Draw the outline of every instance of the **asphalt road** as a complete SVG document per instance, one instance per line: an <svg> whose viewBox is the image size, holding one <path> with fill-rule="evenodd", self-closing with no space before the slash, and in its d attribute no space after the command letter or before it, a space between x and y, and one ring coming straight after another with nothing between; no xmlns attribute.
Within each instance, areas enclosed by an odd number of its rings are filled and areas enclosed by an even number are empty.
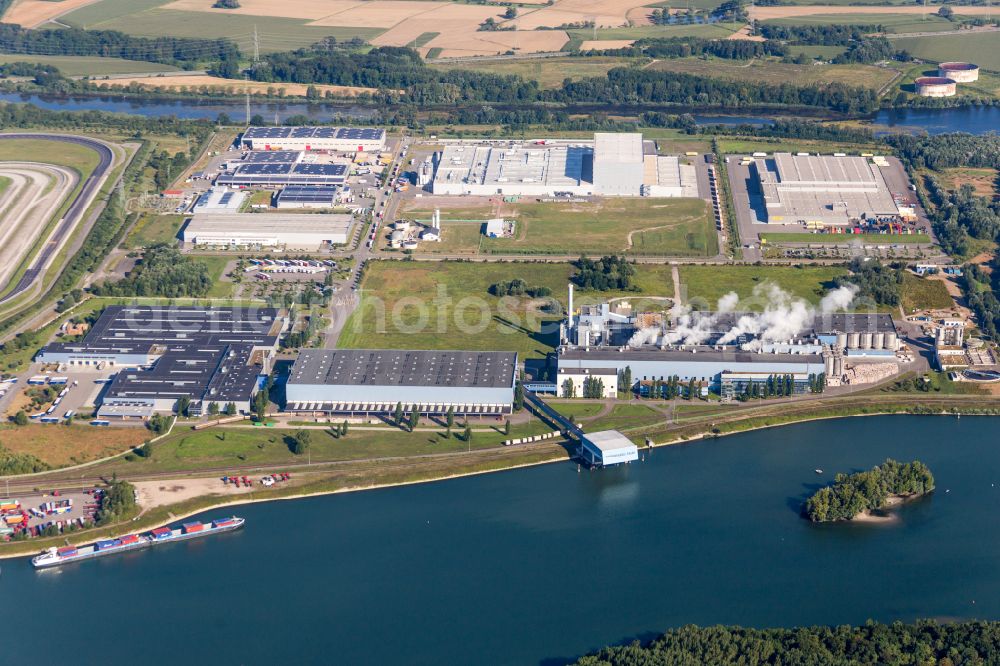
<svg viewBox="0 0 1000 666"><path fill-rule="evenodd" d="M85 146L94 150L98 153L100 160L93 172L88 176L50 238L42 248L38 255L11 291L0 300L0 304L7 302L30 288L41 275L64 241L82 219L91 202L98 192L114 161L114 154L110 148L102 142L84 137L67 135L27 133L23 134L0 134L0 140L25 139L48 140Z"/></svg>

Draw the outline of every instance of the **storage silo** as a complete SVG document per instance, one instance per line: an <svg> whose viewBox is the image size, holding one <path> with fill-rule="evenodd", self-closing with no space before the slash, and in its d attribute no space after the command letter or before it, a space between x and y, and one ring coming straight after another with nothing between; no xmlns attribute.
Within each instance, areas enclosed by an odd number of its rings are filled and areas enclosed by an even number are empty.
<svg viewBox="0 0 1000 666"><path fill-rule="evenodd" d="M895 351L898 349L898 339L896 331L885 332L885 337L883 349L889 349Z"/></svg>
<svg viewBox="0 0 1000 666"><path fill-rule="evenodd" d="M860 338L860 334L856 332L853 332L848 335L848 341L847 348L854 349L859 348Z"/></svg>
<svg viewBox="0 0 1000 666"><path fill-rule="evenodd" d="M885 334L882 332L876 332L873 337L872 346L873 349L884 349L884 342Z"/></svg>
<svg viewBox="0 0 1000 666"><path fill-rule="evenodd" d="M838 333L836 337L836 349L841 350L845 349L847 346L848 338L846 333Z"/></svg>
<svg viewBox="0 0 1000 666"><path fill-rule="evenodd" d="M860 348L865 349L872 349L872 333L868 332L860 333Z"/></svg>
<svg viewBox="0 0 1000 666"><path fill-rule="evenodd" d="M825 357L825 365L824 369L826 374L828 377L833 376L834 372L835 364L835 359L834 355L830 354Z"/></svg>

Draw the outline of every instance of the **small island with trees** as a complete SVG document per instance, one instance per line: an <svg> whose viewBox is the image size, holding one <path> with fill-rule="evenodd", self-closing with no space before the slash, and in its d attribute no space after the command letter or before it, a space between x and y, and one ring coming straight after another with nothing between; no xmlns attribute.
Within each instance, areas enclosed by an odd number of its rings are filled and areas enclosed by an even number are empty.
<svg viewBox="0 0 1000 666"><path fill-rule="evenodd" d="M928 467L920 461L901 463L888 458L883 464L874 467L870 470L848 475L842 473L836 475L834 484L819 490L807 500L804 506L804 515L814 522L831 522L873 517L872 512L900 503L904 500L930 493L934 490L934 478Z"/></svg>

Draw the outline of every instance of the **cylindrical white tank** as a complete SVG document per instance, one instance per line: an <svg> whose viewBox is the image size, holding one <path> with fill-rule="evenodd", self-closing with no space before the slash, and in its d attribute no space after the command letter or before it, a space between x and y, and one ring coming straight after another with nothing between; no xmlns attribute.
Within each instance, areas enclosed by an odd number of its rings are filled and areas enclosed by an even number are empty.
<svg viewBox="0 0 1000 666"><path fill-rule="evenodd" d="M836 337L836 349L841 350L847 347L848 337L846 333L838 333Z"/></svg>
<svg viewBox="0 0 1000 666"><path fill-rule="evenodd" d="M832 355L825 357L825 371L828 376L832 376L834 372L834 363L835 359Z"/></svg>
<svg viewBox="0 0 1000 666"><path fill-rule="evenodd" d="M956 83L954 79L947 77L918 77L914 81L916 91L918 95L925 97L949 97L956 95Z"/></svg>
<svg viewBox="0 0 1000 666"><path fill-rule="evenodd" d="M842 356L837 356L834 360L833 367L833 371L832 376L837 377L841 377L844 373L844 364Z"/></svg>
<svg viewBox="0 0 1000 666"><path fill-rule="evenodd" d="M871 349L872 345L872 333L868 332L865 332L860 334L860 348L865 349Z"/></svg>
<svg viewBox="0 0 1000 666"><path fill-rule="evenodd" d="M882 332L876 332L873 337L872 346L873 349L884 349L884 340L885 334Z"/></svg>
<svg viewBox="0 0 1000 666"><path fill-rule="evenodd" d="M885 339L883 348L895 351L898 349L898 340L896 332L890 331L885 334Z"/></svg>
<svg viewBox="0 0 1000 666"><path fill-rule="evenodd" d="M860 334L856 332L848 334L848 342L847 347L853 349L859 348L860 340Z"/></svg>
<svg viewBox="0 0 1000 666"><path fill-rule="evenodd" d="M959 83L964 83L973 82L979 79L979 68L976 64L964 62L941 62L938 68L938 76L942 78L947 78Z"/></svg>

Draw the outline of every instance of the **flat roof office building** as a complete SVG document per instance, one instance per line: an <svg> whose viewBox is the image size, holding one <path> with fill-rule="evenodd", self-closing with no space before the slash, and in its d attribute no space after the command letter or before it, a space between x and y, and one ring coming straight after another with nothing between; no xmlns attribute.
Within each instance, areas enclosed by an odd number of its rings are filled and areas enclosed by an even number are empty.
<svg viewBox="0 0 1000 666"><path fill-rule="evenodd" d="M290 150L294 151L327 150L346 152L361 152L380 151L384 149L386 140L386 131L381 128L321 127L294 127L275 126L271 127L251 127L246 129L240 139L242 148L257 150Z"/></svg>
<svg viewBox="0 0 1000 666"><path fill-rule="evenodd" d="M353 350L302 350L296 360L286 386L286 410L318 414L392 414L399 402L408 413L414 409L425 414L445 414L451 409L458 415L508 415L512 409L517 360L517 353L421 350Z"/></svg>

